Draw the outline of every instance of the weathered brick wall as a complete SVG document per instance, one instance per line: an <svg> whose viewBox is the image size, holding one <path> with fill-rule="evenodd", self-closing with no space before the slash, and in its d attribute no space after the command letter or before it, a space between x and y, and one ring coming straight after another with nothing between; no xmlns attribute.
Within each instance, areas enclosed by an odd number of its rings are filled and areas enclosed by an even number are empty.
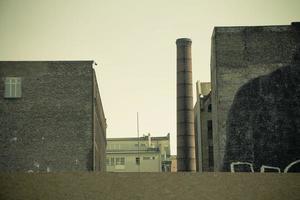
<svg viewBox="0 0 300 200"><path fill-rule="evenodd" d="M211 112L208 112L208 107L211 103L211 99L210 94L208 94L209 96L204 97L202 100L201 122L201 126L202 148L202 162L203 171L207 172L209 171L213 171L209 165L209 148L211 141L208 137L208 124L207 126L208 120L209 120L213 119L211 117Z"/></svg>
<svg viewBox="0 0 300 200"><path fill-rule="evenodd" d="M93 81L94 103L93 101L94 106L93 111L93 129L95 140L94 147L95 157L94 155L95 163L95 170L106 171L106 159L105 161L106 155L106 130L107 126L102 103L100 96L99 90L95 73L95 71L93 71Z"/></svg>
<svg viewBox="0 0 300 200"><path fill-rule="evenodd" d="M55 62L38 61L28 62L0 62L0 171L48 171L67 171L92 170L93 149L92 113L93 106L92 103L93 81L92 61L53 61ZM18 99L5 99L3 95L4 93L4 82L3 77L16 76L22 78L22 97Z"/></svg>
<svg viewBox="0 0 300 200"><path fill-rule="evenodd" d="M261 27L216 27L213 34L212 41L211 70L212 84L212 98L213 120L215 170L222 170L223 160L225 152L226 138L226 123L229 111L236 93L244 84L257 77L268 74L277 69L290 64L297 45L299 45L299 29L294 26L265 26ZM241 151L241 149L236 149L236 151ZM232 119L237 121L241 119Z"/></svg>

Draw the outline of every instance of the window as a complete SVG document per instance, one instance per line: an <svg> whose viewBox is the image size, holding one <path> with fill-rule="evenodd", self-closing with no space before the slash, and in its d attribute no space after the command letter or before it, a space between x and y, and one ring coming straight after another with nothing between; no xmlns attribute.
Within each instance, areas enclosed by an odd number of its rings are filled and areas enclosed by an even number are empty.
<svg viewBox="0 0 300 200"><path fill-rule="evenodd" d="M116 160L116 165L125 165L125 158L123 157L117 157Z"/></svg>
<svg viewBox="0 0 300 200"><path fill-rule="evenodd" d="M136 165L140 165L140 157L136 157Z"/></svg>
<svg viewBox="0 0 300 200"><path fill-rule="evenodd" d="M212 131L213 127L212 124L212 120L208 120L207 123L207 129L208 139L212 140L213 138L213 129Z"/></svg>
<svg viewBox="0 0 300 200"><path fill-rule="evenodd" d="M106 158L106 166L109 166L110 164L110 163L109 160L110 162L109 158Z"/></svg>
<svg viewBox="0 0 300 200"><path fill-rule="evenodd" d="M154 155L153 157L149 157L147 156L142 158L144 159L142 160L155 160L155 159Z"/></svg>
<svg viewBox="0 0 300 200"><path fill-rule="evenodd" d="M19 77L6 77L5 80L5 92L4 97L7 98L20 98L21 96L21 78Z"/></svg>
<svg viewBox="0 0 300 200"><path fill-rule="evenodd" d="M111 166L113 166L115 165L114 161L114 157L111 158L111 164L110 162Z"/></svg>
<svg viewBox="0 0 300 200"><path fill-rule="evenodd" d="M209 162L209 166L210 168L214 167L214 161L213 150L213 146L209 146L208 152L209 154L209 160L208 158Z"/></svg>
<svg viewBox="0 0 300 200"><path fill-rule="evenodd" d="M207 108L208 112L210 112L212 111L212 105L210 103L208 106L208 110Z"/></svg>
<svg viewBox="0 0 300 200"><path fill-rule="evenodd" d="M143 160L150 160L152 158L150 157L143 157Z"/></svg>
<svg viewBox="0 0 300 200"><path fill-rule="evenodd" d="M110 144L110 145L109 149L114 150L118 150L122 147L121 146L120 144Z"/></svg>

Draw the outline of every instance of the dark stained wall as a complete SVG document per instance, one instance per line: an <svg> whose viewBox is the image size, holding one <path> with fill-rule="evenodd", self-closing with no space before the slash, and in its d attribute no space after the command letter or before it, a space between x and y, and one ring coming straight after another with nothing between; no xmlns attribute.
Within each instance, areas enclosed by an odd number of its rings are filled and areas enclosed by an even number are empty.
<svg viewBox="0 0 300 200"><path fill-rule="evenodd" d="M209 163L210 159L213 159L213 155L209 155L209 149L214 146L213 145L213 138L209 136L208 124L210 120L211 121L212 121L211 112L209 109L209 105L211 105L211 93L208 94L204 96L199 95L197 99L197 101L194 108L195 118L195 127L196 149L196 158L197 162L196 163L197 171L202 172L214 171L213 164L214 163ZM211 129L211 133L212 135L212 131Z"/></svg>
<svg viewBox="0 0 300 200"><path fill-rule="evenodd" d="M268 104L278 100L273 96L267 96L266 92L276 88L276 84L282 84L280 91L295 92L295 96L299 93L298 89L284 88L289 82L282 83L282 78L280 77L273 79L271 73L278 69L283 69L287 66L291 65L297 47L300 43L299 24L279 26L239 27L215 27L212 39L211 69L212 85L212 112L213 124L215 171L228 170L229 163L233 161L252 161L248 159L243 160L245 154L254 154L254 151L243 151L243 144L253 144L253 141L260 143L260 151L269 151L269 155L274 162L264 162L277 166L282 157L276 157L276 150L278 142L282 142L286 145L293 145L286 141L292 139L289 137L278 137L277 139L269 140L272 149L264 146L272 136L264 137L269 133L262 131L274 128L278 122L272 118L278 119L278 115L283 114L273 110L277 108L274 104ZM245 104L247 97L245 93L253 95L258 98L262 95L270 99L266 102L273 111L269 120L252 121L252 126L245 125L250 119L245 121L237 116L228 118L230 112L234 112L242 114L247 112L251 116L255 115L256 110L261 109L259 116L266 118L272 112L261 104L257 104L255 109L251 108ZM241 128L237 133L243 141L238 141L236 137L232 137L232 126L247 127L246 132ZM255 78L265 76L263 75L271 76L268 78L274 80L275 86L269 86L270 82L266 81L257 81L252 82ZM284 133L278 129L273 133L274 139L279 134L300 134L297 132L289 131ZM288 104L294 102L294 100L290 100L288 95L280 101L275 104ZM233 108L232 106L235 96L244 93L244 100L236 99ZM264 127L258 135L252 131L258 126ZM235 142L242 145L237 148L231 145L230 142ZM244 87L248 87L247 92L236 93ZM265 159L261 157L261 162L255 164L256 170ZM293 156L288 160L291 162L298 157ZM298 104L294 104L294 109L298 109ZM229 153L230 151L235 153Z"/></svg>
<svg viewBox="0 0 300 200"><path fill-rule="evenodd" d="M211 105L211 93L210 93L202 99L201 119L202 135L201 134L202 140L202 147L203 171L207 172L208 171L212 171L214 170L213 165L214 164L210 162L213 157L214 156L209 153L210 149L213 145L213 138L211 137L212 135L213 130L211 128L209 131L209 124L212 120L211 113L211 111L209 111L209 105Z"/></svg>
<svg viewBox="0 0 300 200"><path fill-rule="evenodd" d="M94 69L93 72L93 94L94 98L93 105L94 103L93 110L93 122L94 142L94 169L97 171L106 171L106 165L105 161L106 155L106 130L107 126L101 99L97 82L97 81Z"/></svg>
<svg viewBox="0 0 300 200"><path fill-rule="evenodd" d="M228 171L231 162L241 161L253 163L255 171L258 171L262 165L278 167L283 171L290 163L300 159L300 64L291 64L290 66L282 67L267 75L261 76L251 80L240 88L237 92L227 118L227 136L226 151L224 159L224 170ZM299 167L293 169L299 171Z"/></svg>
<svg viewBox="0 0 300 200"><path fill-rule="evenodd" d="M0 171L80 171L93 170L93 65L93 61L26 61L22 62L0 62ZM4 98L4 78L11 76L22 77L22 98L8 99Z"/></svg>

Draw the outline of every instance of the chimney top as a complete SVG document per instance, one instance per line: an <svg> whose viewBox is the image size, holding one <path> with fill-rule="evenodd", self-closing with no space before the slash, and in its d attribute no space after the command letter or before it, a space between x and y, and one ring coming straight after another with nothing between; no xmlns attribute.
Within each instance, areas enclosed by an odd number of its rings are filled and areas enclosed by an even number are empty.
<svg viewBox="0 0 300 200"><path fill-rule="evenodd" d="M192 43L192 40L189 38L179 38L176 40L176 44L179 45L187 45Z"/></svg>

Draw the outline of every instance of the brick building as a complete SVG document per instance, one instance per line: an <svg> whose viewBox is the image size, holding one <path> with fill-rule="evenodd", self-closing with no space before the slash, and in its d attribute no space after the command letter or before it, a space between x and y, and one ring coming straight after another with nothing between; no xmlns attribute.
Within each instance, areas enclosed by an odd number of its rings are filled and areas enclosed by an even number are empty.
<svg viewBox="0 0 300 200"><path fill-rule="evenodd" d="M300 26L298 22L290 25L235 27L215 27L212 38L211 59L212 105L213 136L214 142L214 162L216 171L224 170L228 172L230 163L236 161L246 161L254 164L254 169L258 170L261 165L269 165L283 169L287 164L299 159L300 134L299 130L300 124L300 99L299 95L300 87L299 74L300 64L295 62L294 55L299 52L300 40Z"/></svg>
<svg viewBox="0 0 300 200"><path fill-rule="evenodd" d="M194 107L195 131L196 156L196 170L200 172L214 171L213 145L213 140L212 117L211 94L211 86L210 82L203 82L197 81L196 86L196 97L197 101Z"/></svg>
<svg viewBox="0 0 300 200"><path fill-rule="evenodd" d="M86 171L95 170L105 171L106 127L106 121L102 105L94 69L93 68L93 61L0 61L0 171L27 171L31 172L42 171Z"/></svg>

